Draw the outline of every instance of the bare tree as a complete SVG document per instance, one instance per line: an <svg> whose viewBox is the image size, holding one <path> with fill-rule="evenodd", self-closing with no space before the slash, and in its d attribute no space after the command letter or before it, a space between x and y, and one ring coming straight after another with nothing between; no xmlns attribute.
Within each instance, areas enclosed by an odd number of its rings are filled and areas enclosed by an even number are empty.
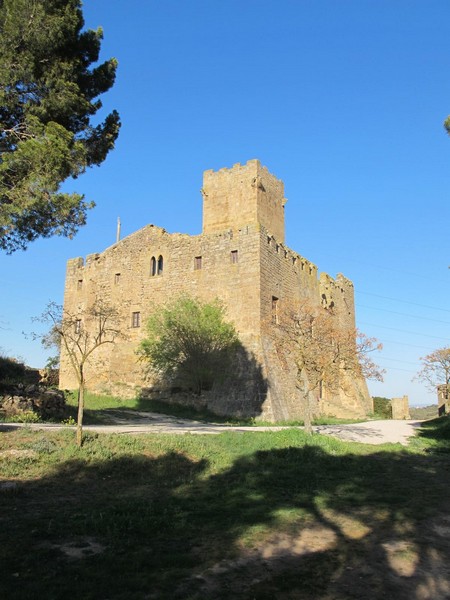
<svg viewBox="0 0 450 600"><path fill-rule="evenodd" d="M86 377L85 370L86 364L97 349L106 344L114 344L118 338L123 336L120 329L120 322L117 310L98 298L88 309L76 314L71 313L56 303L50 302L43 313L37 320L50 326L49 331L42 335L33 335L39 337L45 347L52 347L56 346L63 349L69 361L76 376L78 387L77 393L78 405L76 440L78 446L82 446L82 432L84 405L84 395L86 387Z"/></svg>
<svg viewBox="0 0 450 600"><path fill-rule="evenodd" d="M447 399L450 391L450 347L444 347L434 351L426 356L419 359L422 361L422 368L417 375L416 378L425 383L426 387L432 391L435 391L438 385L445 385L445 391Z"/></svg>
<svg viewBox="0 0 450 600"><path fill-rule="evenodd" d="M343 326L333 310L313 305L306 300L294 306L287 307L280 312L277 325L283 334L281 338L287 336L290 342L291 351L297 371L296 386L303 399L305 432L312 433L311 397L321 388L331 391L337 391L344 388L346 380L363 377L382 380L382 372L370 358L369 353L382 347L374 338L370 338L352 328Z"/></svg>

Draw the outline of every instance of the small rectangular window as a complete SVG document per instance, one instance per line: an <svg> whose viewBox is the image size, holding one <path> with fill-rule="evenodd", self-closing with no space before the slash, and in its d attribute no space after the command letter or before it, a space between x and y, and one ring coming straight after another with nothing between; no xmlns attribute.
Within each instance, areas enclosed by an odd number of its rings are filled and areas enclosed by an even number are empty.
<svg viewBox="0 0 450 600"><path fill-rule="evenodd" d="M200 256L196 256L194 262L194 270L198 270L202 269L202 257Z"/></svg>
<svg viewBox="0 0 450 600"><path fill-rule="evenodd" d="M74 331L75 329L75 334L79 334L81 331L81 319L77 319L76 321L75 319Z"/></svg>
<svg viewBox="0 0 450 600"><path fill-rule="evenodd" d="M272 322L277 325L279 321L278 308L279 299L277 298L278 297L272 296Z"/></svg>
<svg viewBox="0 0 450 600"><path fill-rule="evenodd" d="M230 255L231 259L231 263L234 264L238 263L238 252L236 249L235 251L231 251Z"/></svg>
<svg viewBox="0 0 450 600"><path fill-rule="evenodd" d="M133 312L132 315L132 326L133 328L137 328L140 327L141 320L140 316L140 312Z"/></svg>
<svg viewBox="0 0 450 600"><path fill-rule="evenodd" d="M120 273L116 273L114 277L114 281L115 285L118 285L120 283L120 279L121 275Z"/></svg>
<svg viewBox="0 0 450 600"><path fill-rule="evenodd" d="M77 282L77 289L80 290L82 289L83 284L83 280L81 279L80 278Z"/></svg>

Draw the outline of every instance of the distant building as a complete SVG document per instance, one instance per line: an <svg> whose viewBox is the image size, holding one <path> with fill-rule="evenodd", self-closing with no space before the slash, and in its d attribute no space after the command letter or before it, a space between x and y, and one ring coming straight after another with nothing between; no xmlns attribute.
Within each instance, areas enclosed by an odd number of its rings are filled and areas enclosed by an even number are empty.
<svg viewBox="0 0 450 600"><path fill-rule="evenodd" d="M410 419L409 404L409 400L407 395L402 396L404 397L392 398L391 401L392 415L392 419Z"/></svg>
<svg viewBox="0 0 450 600"><path fill-rule="evenodd" d="M450 407L449 390L447 385L444 384L437 386L438 404L438 416L442 416L450 413Z"/></svg>
<svg viewBox="0 0 450 600"><path fill-rule="evenodd" d="M306 298L319 305L332 306L343 326L353 327L355 323L353 284L341 274L334 279L324 273L318 274L316 266L285 245L284 208L284 185L255 159L244 165L236 164L231 168L205 172L203 183L203 232L199 235L173 234L149 224L100 253L68 260L65 290L65 309L80 315L98 296L118 308L128 337L126 341L102 347L95 355L87 371L87 385L91 390L127 395L143 392L165 396L169 393L160 382L147 378L135 352L145 333L145 324L150 314L166 301L184 293L206 300L218 298L226 305L228 319L234 322L244 349L232 374L206 394L205 401L210 409L221 414L257 416L270 420L301 418L303 413L288 341L282 352L274 343L264 324L274 319L282 303ZM313 399L314 413L342 417L362 417L374 410L362 376L337 394L321 390ZM76 388L76 380L64 351L62 351L60 388ZM327 240L331 252L340 240Z"/></svg>

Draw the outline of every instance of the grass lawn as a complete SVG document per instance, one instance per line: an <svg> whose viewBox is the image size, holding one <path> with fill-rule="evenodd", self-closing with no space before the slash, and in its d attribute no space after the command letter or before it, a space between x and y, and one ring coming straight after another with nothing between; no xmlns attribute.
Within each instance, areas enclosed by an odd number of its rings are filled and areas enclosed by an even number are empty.
<svg viewBox="0 0 450 600"><path fill-rule="evenodd" d="M46 432L21 429L0 432L0 597L19 599L147 599L315 599L446 598L450 586L449 555L450 511L448 505L450 430L448 418L428 423L423 435L407 449L396 446L377 447L348 443L291 429L279 432L257 433L228 432L217 436L180 435L87 435L82 449L76 448L72 431Z"/></svg>

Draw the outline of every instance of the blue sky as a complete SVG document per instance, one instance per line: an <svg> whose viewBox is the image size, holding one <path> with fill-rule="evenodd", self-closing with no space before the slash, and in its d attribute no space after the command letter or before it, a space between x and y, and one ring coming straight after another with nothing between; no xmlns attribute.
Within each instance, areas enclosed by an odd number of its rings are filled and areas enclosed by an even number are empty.
<svg viewBox="0 0 450 600"><path fill-rule="evenodd" d="M22 356L31 366L43 366L48 353L21 334L36 328L30 318L41 313L49 299L62 303L66 259L104 250L115 241L117 216L121 218L123 236L151 222L173 232L200 233L202 172L257 158L286 184L286 243L333 277L340 271L354 282L358 328L385 344L377 360L387 371L384 384L369 383L372 394L390 397L409 394L411 406L436 401L421 383L411 382L422 356L450 342L450 282L449 189L450 141L441 124L450 112L450 39L448 32L450 6L447 0L189 0L127 0L84 0L84 14L87 28L104 27L103 60L115 55L119 62L117 83L103 98L105 111L117 108L124 124L117 145L103 165L64 185L67 190L76 190L98 204L88 217L88 223L73 240L58 238L34 242L26 252L0 256L0 346L5 354Z"/></svg>

